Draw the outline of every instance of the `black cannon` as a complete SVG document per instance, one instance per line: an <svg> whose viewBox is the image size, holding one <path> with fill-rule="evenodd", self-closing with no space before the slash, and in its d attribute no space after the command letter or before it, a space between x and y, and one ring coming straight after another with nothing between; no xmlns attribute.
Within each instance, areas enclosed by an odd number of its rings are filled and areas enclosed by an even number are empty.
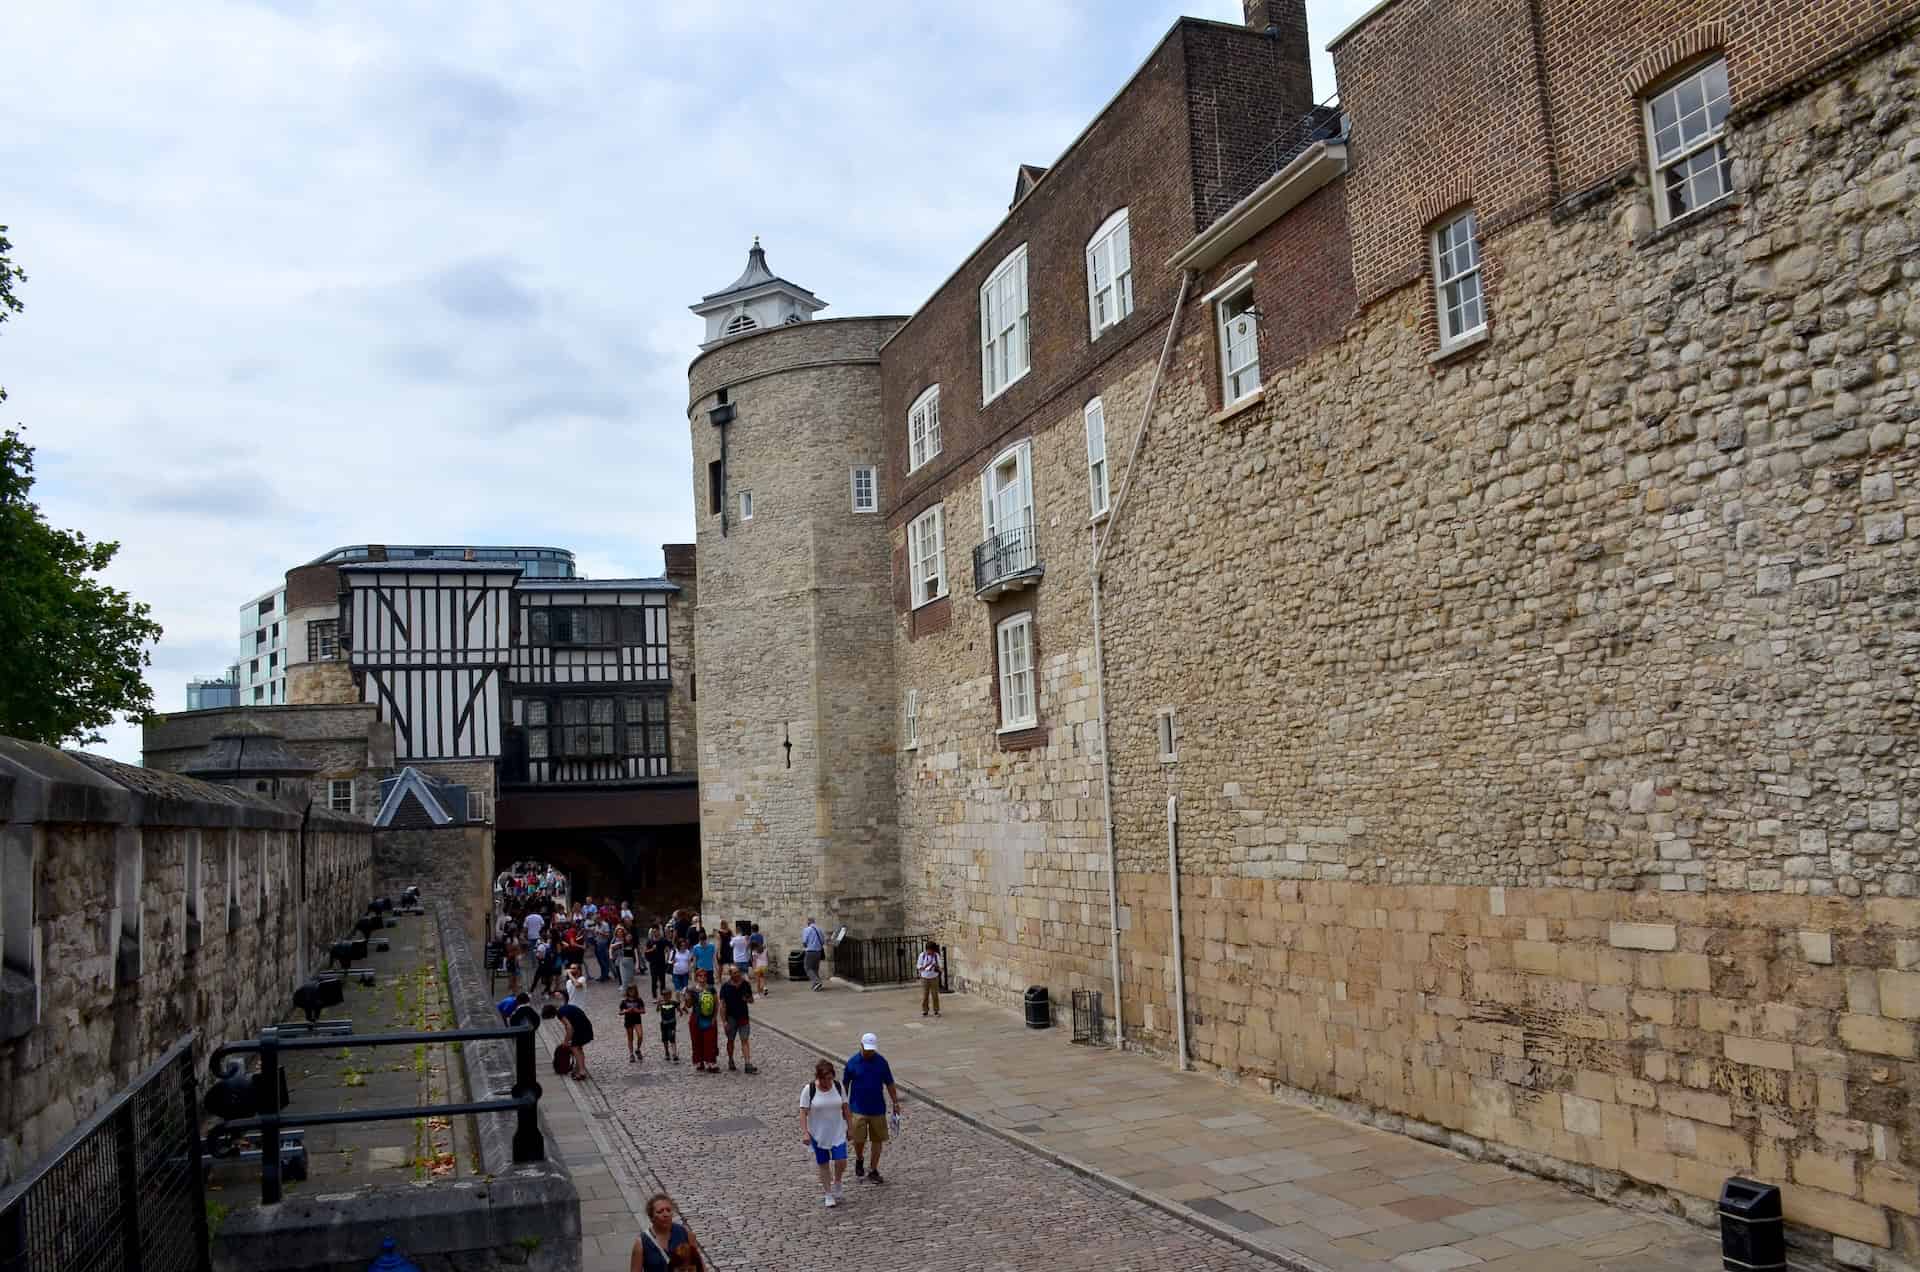
<svg viewBox="0 0 1920 1272"><path fill-rule="evenodd" d="M385 927L385 920L379 913L370 913L355 921L354 928L365 938L370 938L373 932L381 930Z"/></svg>
<svg viewBox="0 0 1920 1272"><path fill-rule="evenodd" d="M369 944L368 939L364 937L334 942L329 949L329 967L337 967L342 971L347 971L355 961L367 959Z"/></svg>
<svg viewBox="0 0 1920 1272"><path fill-rule="evenodd" d="M259 1116L286 1108L290 1099L284 1069L278 1071L277 1105L268 1094L262 1073L248 1073L243 1062L237 1058L230 1058L223 1067L221 1076L210 1085L204 1098L204 1105L208 1113L225 1121Z"/></svg>
<svg viewBox="0 0 1920 1272"><path fill-rule="evenodd" d="M293 1006L304 1014L309 1022L317 1021L322 1011L327 1007L338 1006L344 1001L344 977L311 978L296 988L293 994Z"/></svg>
<svg viewBox="0 0 1920 1272"><path fill-rule="evenodd" d="M392 900L387 896L372 898L369 904L369 912L383 915L390 911L394 908Z"/></svg>

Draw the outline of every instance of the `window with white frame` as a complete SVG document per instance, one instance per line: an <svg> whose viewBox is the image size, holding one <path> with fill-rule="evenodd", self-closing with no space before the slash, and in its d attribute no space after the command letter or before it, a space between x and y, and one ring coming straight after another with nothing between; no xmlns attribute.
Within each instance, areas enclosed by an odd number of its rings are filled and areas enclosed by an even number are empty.
<svg viewBox="0 0 1920 1272"><path fill-rule="evenodd" d="M1230 405L1251 396L1260 386L1258 342L1258 315L1254 308L1252 274L1249 269L1241 279L1215 303L1216 321L1222 372L1223 405Z"/></svg>
<svg viewBox="0 0 1920 1272"><path fill-rule="evenodd" d="M1087 250L1087 273L1091 335L1095 340L1107 329L1126 317L1133 310L1128 212L1123 208L1103 223L1090 240Z"/></svg>
<svg viewBox="0 0 1920 1272"><path fill-rule="evenodd" d="M919 695L917 689L907 689L905 699L905 708L904 745L906 749L917 749L918 743Z"/></svg>
<svg viewBox="0 0 1920 1272"><path fill-rule="evenodd" d="M997 396L1030 370L1026 245L1021 245L1001 263L980 290L983 403Z"/></svg>
<svg viewBox="0 0 1920 1272"><path fill-rule="evenodd" d="M1028 531L1034 523L1034 505L1031 469L1031 441L1023 441L1003 451L988 467L982 477L983 523L986 539L991 540L1005 536L1015 536L1004 541L1003 546L1016 547L1021 539L1030 545L1033 537Z"/></svg>
<svg viewBox="0 0 1920 1272"><path fill-rule="evenodd" d="M467 800L467 820L471 823L485 823L490 820L488 796L485 792L469 789Z"/></svg>
<svg viewBox="0 0 1920 1272"><path fill-rule="evenodd" d="M1161 763L1173 763L1177 761L1177 735L1175 711L1171 706L1160 709L1156 714L1156 734L1158 749L1158 757Z"/></svg>
<svg viewBox="0 0 1920 1272"><path fill-rule="evenodd" d="M1091 514L1097 517L1107 512L1109 505L1109 488L1103 401L1096 396L1087 403L1084 412Z"/></svg>
<svg viewBox="0 0 1920 1272"><path fill-rule="evenodd" d="M753 519L753 499L751 491L742 490L739 494L739 516L742 521L747 521Z"/></svg>
<svg viewBox="0 0 1920 1272"><path fill-rule="evenodd" d="M1725 145L1725 122L1731 106L1726 61L1722 58L1703 65L1648 96L1644 105L1652 167L1652 184L1658 222L1664 224L1719 201L1732 191L1731 161Z"/></svg>
<svg viewBox="0 0 1920 1272"><path fill-rule="evenodd" d="M908 528L912 605L918 607L947 594L947 586L944 568L944 544L943 509L937 506L928 510L910 524Z"/></svg>
<svg viewBox="0 0 1920 1272"><path fill-rule="evenodd" d="M1033 660L1032 617L1029 611L1005 620L998 625L997 638L1002 731L1031 727L1037 722Z"/></svg>
<svg viewBox="0 0 1920 1272"><path fill-rule="evenodd" d="M873 466L855 466L851 471L851 497L852 511L856 513L877 513L877 469Z"/></svg>
<svg viewBox="0 0 1920 1272"><path fill-rule="evenodd" d="M916 470L941 453L941 442L939 408L939 385L933 385L924 391L911 407L909 414L909 472Z"/></svg>
<svg viewBox="0 0 1920 1272"><path fill-rule="evenodd" d="M1481 279L1481 259L1474 212L1467 210L1439 226L1432 235L1432 265L1442 348L1457 344L1482 332L1487 324Z"/></svg>
<svg viewBox="0 0 1920 1272"><path fill-rule="evenodd" d="M328 805L332 811L346 813L354 812L354 791L352 779L330 779L328 783Z"/></svg>

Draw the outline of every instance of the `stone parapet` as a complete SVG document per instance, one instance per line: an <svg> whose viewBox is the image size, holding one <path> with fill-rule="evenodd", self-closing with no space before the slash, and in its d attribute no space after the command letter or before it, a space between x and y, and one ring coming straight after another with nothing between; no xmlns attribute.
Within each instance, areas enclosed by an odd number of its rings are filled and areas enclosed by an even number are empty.
<svg viewBox="0 0 1920 1272"><path fill-rule="evenodd" d="M0 1185L13 1178L189 1031L214 1041L249 1035L286 1012L294 988L365 906L371 890L371 825L321 809L301 810L165 772L0 737L0 1055Z"/></svg>

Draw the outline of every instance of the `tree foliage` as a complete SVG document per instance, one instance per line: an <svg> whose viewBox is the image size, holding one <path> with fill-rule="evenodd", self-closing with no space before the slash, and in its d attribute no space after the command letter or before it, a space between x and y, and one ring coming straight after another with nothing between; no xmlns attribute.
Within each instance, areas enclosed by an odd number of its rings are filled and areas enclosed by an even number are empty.
<svg viewBox="0 0 1920 1272"><path fill-rule="evenodd" d="M0 430L0 733L51 744L96 742L117 713L143 717L152 711L152 696L141 671L151 663L149 647L162 633L146 605L90 576L106 568L120 548L117 542L90 542L83 533L52 528L29 497L34 481L33 451L18 428ZM10 259L11 244L0 224L0 324L24 308L14 290L27 277Z"/></svg>

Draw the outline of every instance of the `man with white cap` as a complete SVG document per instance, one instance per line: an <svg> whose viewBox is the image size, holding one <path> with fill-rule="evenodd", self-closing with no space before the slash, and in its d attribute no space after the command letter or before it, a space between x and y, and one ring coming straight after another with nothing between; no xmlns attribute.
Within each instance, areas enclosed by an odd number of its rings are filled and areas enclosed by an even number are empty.
<svg viewBox="0 0 1920 1272"><path fill-rule="evenodd" d="M882 1149L889 1136L887 1106L890 1101L895 1118L900 1112L899 1097L888 1062L877 1050L877 1036L870 1032L863 1035L860 1050L849 1057L843 1072L848 1096L850 1135L855 1155L855 1174L875 1184L885 1183L879 1170ZM871 1143L871 1164L869 1168L866 1151Z"/></svg>

